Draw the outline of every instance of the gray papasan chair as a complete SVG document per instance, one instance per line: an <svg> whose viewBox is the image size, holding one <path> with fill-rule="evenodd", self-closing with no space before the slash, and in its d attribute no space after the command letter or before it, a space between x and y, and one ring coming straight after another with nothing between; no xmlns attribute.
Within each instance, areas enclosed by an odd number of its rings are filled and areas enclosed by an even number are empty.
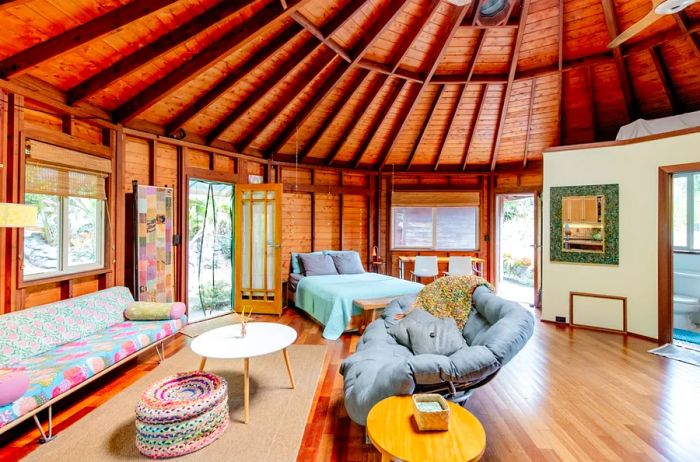
<svg viewBox="0 0 700 462"><path fill-rule="evenodd" d="M450 398L467 397L470 390L486 383L509 361L522 349L532 335L534 327L534 316L519 304L505 300L495 295L486 286L480 286L473 292L473 307L462 333L467 344L450 356L430 354L414 355L410 349L398 343L386 330L397 322L393 316L408 310L416 296L407 296L396 299L387 307L382 317L368 326L358 344L356 352L344 360L339 371L344 377L344 400L347 411L352 420L361 425L365 425L368 413L375 404L388 396L412 394L416 392L438 392Z"/></svg>

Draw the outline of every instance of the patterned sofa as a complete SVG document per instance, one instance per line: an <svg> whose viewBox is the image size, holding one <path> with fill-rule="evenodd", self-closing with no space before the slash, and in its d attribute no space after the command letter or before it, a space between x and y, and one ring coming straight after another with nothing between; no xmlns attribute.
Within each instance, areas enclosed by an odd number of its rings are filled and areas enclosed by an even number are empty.
<svg viewBox="0 0 700 462"><path fill-rule="evenodd" d="M0 433L33 416L45 440L51 439L51 405L55 402L83 385L132 358L147 348L162 346L163 341L177 333L187 322L187 317L157 321L125 321L124 310L135 301L126 287L115 287L87 295L7 314L0 317L0 377L21 376L29 381L29 385L22 396L9 404L0 405ZM49 408L49 436L45 435L36 414L45 408ZM158 350L160 357L163 350Z"/></svg>

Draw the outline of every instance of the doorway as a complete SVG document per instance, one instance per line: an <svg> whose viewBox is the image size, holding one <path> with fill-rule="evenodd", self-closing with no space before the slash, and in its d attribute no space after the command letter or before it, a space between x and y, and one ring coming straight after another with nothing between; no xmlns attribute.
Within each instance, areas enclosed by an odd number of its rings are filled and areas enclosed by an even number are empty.
<svg viewBox="0 0 700 462"><path fill-rule="evenodd" d="M233 298L234 264L233 265L234 188L232 184L196 179L190 179L188 185L188 227L187 252L188 258L187 297L190 323L232 312Z"/></svg>
<svg viewBox="0 0 700 462"><path fill-rule="evenodd" d="M536 273L535 269L536 249L536 194L497 194L496 286L498 295L505 299L531 306L535 306L535 287Z"/></svg>
<svg viewBox="0 0 700 462"><path fill-rule="evenodd" d="M700 163L687 164L659 167L658 269L658 344L674 343L696 349L700 348Z"/></svg>

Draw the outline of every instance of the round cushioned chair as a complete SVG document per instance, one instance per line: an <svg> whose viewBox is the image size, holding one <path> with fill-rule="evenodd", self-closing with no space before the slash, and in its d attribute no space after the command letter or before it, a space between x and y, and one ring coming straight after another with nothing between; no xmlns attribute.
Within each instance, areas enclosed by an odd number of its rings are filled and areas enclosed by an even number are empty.
<svg viewBox="0 0 700 462"><path fill-rule="evenodd" d="M177 457L194 452L210 444L221 436L229 424L228 399L228 389L226 381L221 377L204 372L186 372L167 377L152 385L145 391L136 407L136 445L138 450L147 457L158 459Z"/></svg>
<svg viewBox="0 0 700 462"><path fill-rule="evenodd" d="M366 329L357 347L357 351L343 362L340 370L344 377L344 404L352 420L361 425L365 425L367 416L371 408L381 400L390 396L412 394L418 392L438 392L455 401L466 399L472 390L490 381L500 369L520 351L532 335L534 328L534 316L519 304L496 297L487 287L482 286L473 291L473 308L462 331L466 345L449 356L430 354L415 355L410 349L399 344L386 330L397 322L394 315L406 312L415 300L415 296L407 296L396 299L386 308L382 319L375 320Z"/></svg>

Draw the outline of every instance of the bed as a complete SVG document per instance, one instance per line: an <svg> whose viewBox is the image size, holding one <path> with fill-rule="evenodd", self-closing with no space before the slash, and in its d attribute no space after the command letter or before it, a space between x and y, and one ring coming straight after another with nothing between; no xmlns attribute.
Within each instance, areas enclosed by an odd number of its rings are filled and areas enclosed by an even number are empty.
<svg viewBox="0 0 700 462"><path fill-rule="evenodd" d="M372 273L313 276L306 276L296 273L291 273L288 284L288 297L294 306L308 313L311 317L324 326L323 337L332 340L337 340L344 331L352 329L353 323L362 313L361 309L353 304L353 300L395 297L416 294L422 289L423 285L389 276Z"/></svg>

